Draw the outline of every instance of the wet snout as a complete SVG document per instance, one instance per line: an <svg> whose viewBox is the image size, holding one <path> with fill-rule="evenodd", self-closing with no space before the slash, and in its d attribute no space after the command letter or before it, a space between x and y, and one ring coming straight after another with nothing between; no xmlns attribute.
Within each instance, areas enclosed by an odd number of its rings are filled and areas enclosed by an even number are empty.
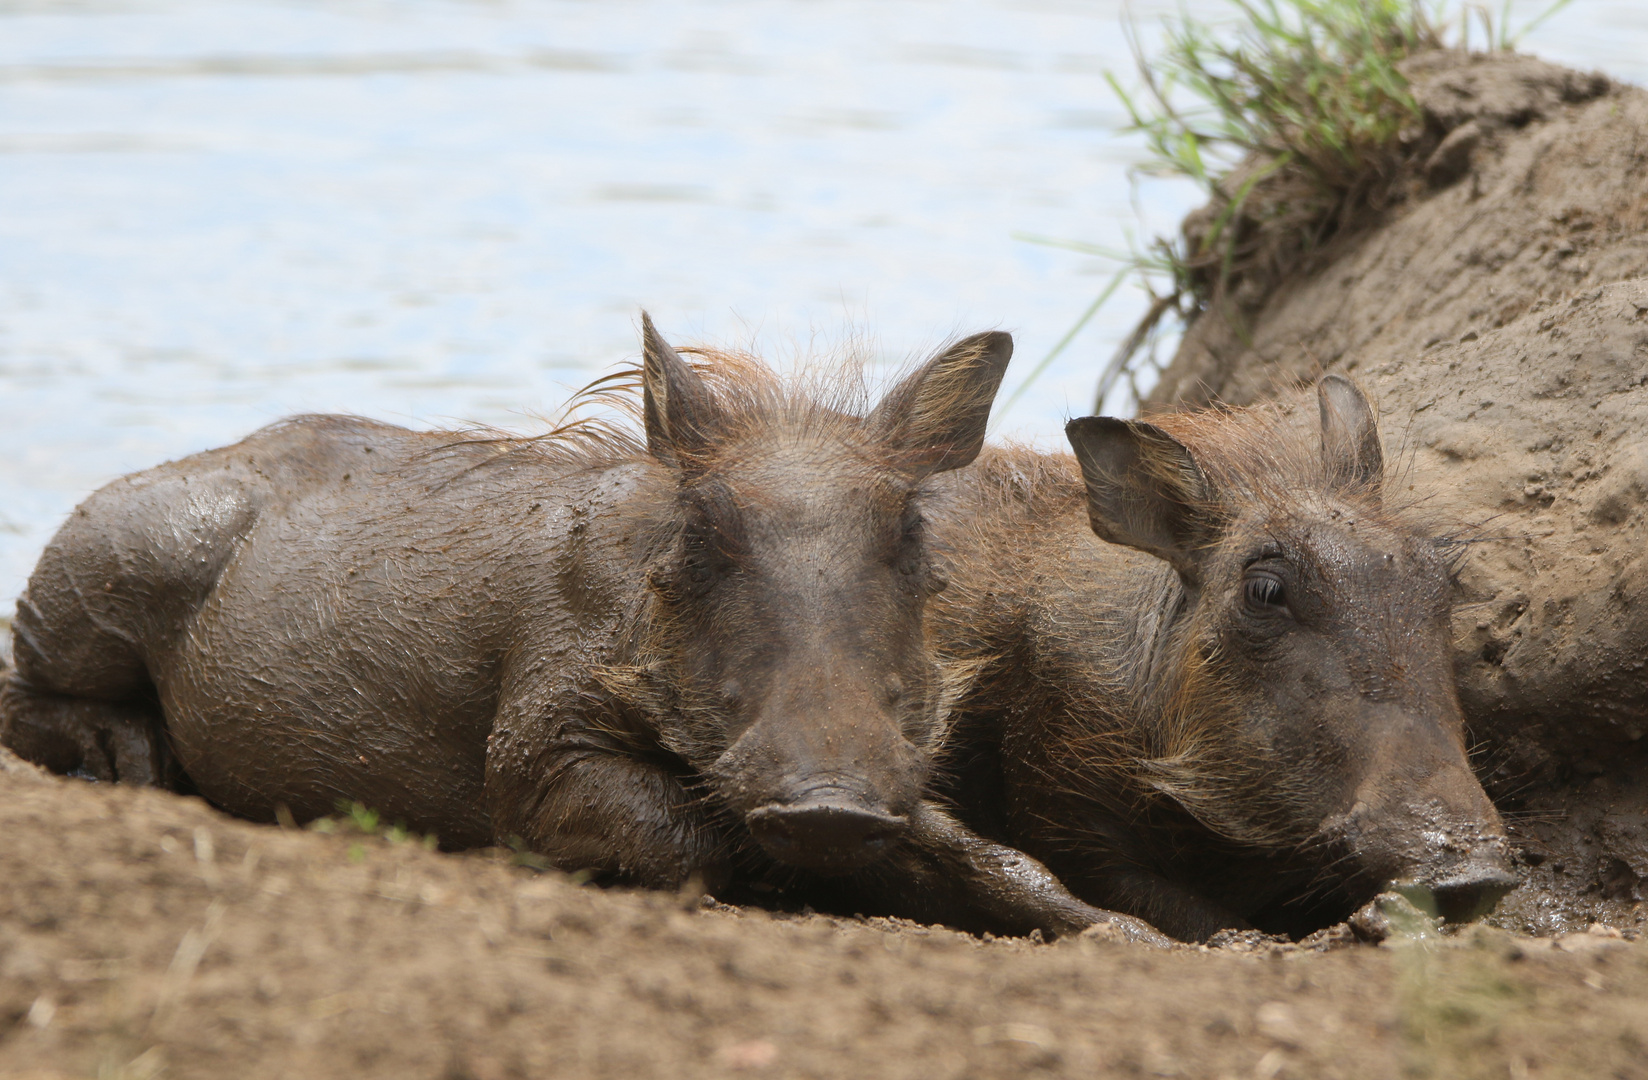
<svg viewBox="0 0 1648 1080"><path fill-rule="evenodd" d="M1453 922L1467 922L1490 913L1501 898L1521 883L1511 864L1509 842L1499 815L1471 770L1462 745L1441 726L1407 717L1392 725L1357 787L1354 804L1342 823L1344 835L1368 883L1404 894L1419 907Z"/></svg>
<svg viewBox="0 0 1648 1080"><path fill-rule="evenodd" d="M920 801L927 763L921 751L904 737L894 718L870 702L838 694L827 708L804 707L791 700L788 708L766 710L723 754L712 769L713 779L732 809L742 814L754 840L773 858L790 866L842 873L862 867L881 857L906 828L905 814Z"/></svg>
<svg viewBox="0 0 1648 1080"><path fill-rule="evenodd" d="M1509 844L1497 815L1483 793L1479 805L1464 808L1478 811L1474 817L1462 821L1457 806L1450 815L1434 797L1428 804L1427 820L1419 831L1418 857L1404 875L1387 883L1387 888L1405 895L1420 908L1452 922L1469 922L1491 913L1501 898L1521 883L1509 859Z"/></svg>
<svg viewBox="0 0 1648 1080"><path fill-rule="evenodd" d="M791 801L775 801L749 811L745 818L753 836L767 853L781 862L807 869L840 872L859 868L877 860L906 827L907 818L874 805L847 788L836 786L818 787Z"/></svg>
<svg viewBox="0 0 1648 1080"><path fill-rule="evenodd" d="M1418 907L1452 922L1467 922L1489 914L1501 898L1521 883L1509 860L1508 843L1485 796L1481 800L1485 813L1465 820L1459 815L1460 807L1447 807L1422 795L1407 805L1381 810L1359 803L1352 813L1351 846L1370 884L1403 894Z"/></svg>
<svg viewBox="0 0 1648 1080"><path fill-rule="evenodd" d="M1393 886L1423 910L1431 910L1449 922L1468 922L1489 914L1501 899L1521 882L1507 865L1486 859L1477 858L1432 882L1399 882Z"/></svg>

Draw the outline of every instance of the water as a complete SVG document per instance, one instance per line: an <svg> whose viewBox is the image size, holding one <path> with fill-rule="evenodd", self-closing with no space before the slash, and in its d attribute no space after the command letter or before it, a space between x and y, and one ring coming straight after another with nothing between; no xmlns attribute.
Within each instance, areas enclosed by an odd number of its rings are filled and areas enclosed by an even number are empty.
<svg viewBox="0 0 1648 1080"><path fill-rule="evenodd" d="M964 0L238 1L0 0L0 611L8 607L57 522L86 494L116 475L226 441L293 411L350 411L421 426L463 420L529 428L574 386L635 353L636 312L644 305L671 336L748 345L778 356L855 341L876 362L900 361L953 333L1002 326L1019 340L1012 387L1067 329L1111 273L1102 261L1014 239L1025 232L1123 246L1130 231L1169 230L1196 197L1182 186L1128 181L1139 147L1112 134L1122 121L1102 72L1130 70L1117 1L1011 3ZM1637 0L1577 0L1528 42L1547 57L1648 82L1648 6ZM1064 417L1087 412L1096 369L1139 312L1138 297L1120 297L996 427L1055 445ZM1131 7L1146 31L1179 0L1138 0ZM1220 0L1189 0L1191 13L1220 15Z"/></svg>

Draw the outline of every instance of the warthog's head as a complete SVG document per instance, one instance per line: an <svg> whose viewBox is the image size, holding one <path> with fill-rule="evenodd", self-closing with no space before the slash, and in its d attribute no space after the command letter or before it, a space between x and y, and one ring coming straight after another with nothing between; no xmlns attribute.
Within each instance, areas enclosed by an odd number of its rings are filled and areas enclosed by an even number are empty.
<svg viewBox="0 0 1648 1080"><path fill-rule="evenodd" d="M906 828L906 816L921 797L945 713L946 679L924 643L923 609L946 581L928 553L921 516L924 480L972 461L981 447L989 411L1013 347L1007 333L986 333L962 340L921 365L864 415L827 389L811 393L778 384L761 369L734 361L690 366L645 323L644 406L648 449L676 475L676 515L670 543L649 572L668 701L658 712L661 741L688 761L775 860L800 867L840 872L867 864Z"/></svg>
<svg viewBox="0 0 1648 1080"><path fill-rule="evenodd" d="M1416 896L1452 920L1484 914L1515 884L1504 827L1468 763L1450 650L1451 568L1447 545L1383 506L1383 457L1374 416L1361 390L1342 376L1327 376L1318 386L1320 439L1267 414L1219 411L1162 418L1157 424L1086 417L1068 428L1087 486L1091 524L1101 538L1156 554L1178 570L1188 607L1160 684L1161 743L1143 767L1150 782L1218 834L1256 848L1307 852L1353 901L1390 886Z"/></svg>

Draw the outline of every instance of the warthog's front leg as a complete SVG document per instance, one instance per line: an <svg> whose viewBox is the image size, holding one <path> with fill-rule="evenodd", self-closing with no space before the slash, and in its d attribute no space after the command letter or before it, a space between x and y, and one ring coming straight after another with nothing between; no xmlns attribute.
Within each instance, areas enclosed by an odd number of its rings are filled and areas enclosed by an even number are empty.
<svg viewBox="0 0 1648 1080"><path fill-rule="evenodd" d="M1220 930L1243 930L1252 928L1250 923L1229 909L1161 876L1135 866L1123 866L1106 871L1102 879L1092 878L1093 892L1105 902L1138 914L1184 942L1204 942Z"/></svg>
<svg viewBox="0 0 1648 1080"><path fill-rule="evenodd" d="M96 780L147 786L167 786L170 780L169 753L157 708L38 692L22 682L13 671L0 673L0 743L19 756L59 774L74 775Z"/></svg>
<svg viewBox="0 0 1648 1080"><path fill-rule="evenodd" d="M599 879L661 889L678 889L696 874L707 887L717 887L725 879L729 843L705 806L702 796L687 789L682 773L635 751L580 713L564 713L552 722L529 722L502 716L488 744L486 774L486 800L495 838L505 842L518 841L563 871L592 871Z"/></svg>
<svg viewBox="0 0 1648 1080"><path fill-rule="evenodd" d="M910 816L911 834L890 859L866 877L871 891L895 909L919 911L923 916L971 929L1020 934L1038 930L1051 937L1074 935L1101 923L1115 928L1125 940L1157 946L1169 945L1171 940L1140 919L1090 906L1071 894L1043 864L1027 854L977 836L934 804L922 803Z"/></svg>

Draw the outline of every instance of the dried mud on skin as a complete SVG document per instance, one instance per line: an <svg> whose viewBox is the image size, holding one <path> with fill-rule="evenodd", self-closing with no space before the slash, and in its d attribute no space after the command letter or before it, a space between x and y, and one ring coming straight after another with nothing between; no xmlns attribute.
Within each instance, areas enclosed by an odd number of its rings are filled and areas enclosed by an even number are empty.
<svg viewBox="0 0 1648 1080"><path fill-rule="evenodd" d="M1216 308L1193 325L1147 408L1216 398L1239 404L1267 398L1336 370L1356 377L1379 403L1397 497L1415 500L1441 528L1468 540L1455 622L1456 666L1480 772L1519 842L1529 883L1505 900L1498 918L1518 930L1567 932L1594 920L1640 924L1648 888L1648 463L1648 93L1518 56L1472 57L1443 53L1417 58L1410 69L1435 150L1418 156L1403 197L1370 226L1336 240L1233 320Z"/></svg>
<svg viewBox="0 0 1648 1080"><path fill-rule="evenodd" d="M901 922L764 914L666 895L602 891L484 857L444 855L378 838L288 831L231 820L192 798L48 777L12 758L0 758L0 1077L242 1078L777 1077L1587 1077L1648 1078L1648 947L1606 932L1535 941L1484 928L1429 944L1311 950L1265 944L1155 951L1090 937L1052 944L984 939Z"/></svg>

